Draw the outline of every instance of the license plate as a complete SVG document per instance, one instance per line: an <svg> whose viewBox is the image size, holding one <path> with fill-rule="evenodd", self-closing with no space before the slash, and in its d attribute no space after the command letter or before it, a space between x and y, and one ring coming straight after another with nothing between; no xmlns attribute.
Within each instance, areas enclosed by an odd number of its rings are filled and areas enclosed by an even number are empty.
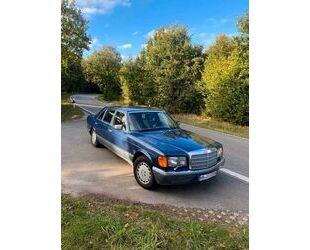
<svg viewBox="0 0 310 250"><path fill-rule="evenodd" d="M203 181L208 179L217 175L217 171L212 172L207 174L205 174L198 176L198 181Z"/></svg>

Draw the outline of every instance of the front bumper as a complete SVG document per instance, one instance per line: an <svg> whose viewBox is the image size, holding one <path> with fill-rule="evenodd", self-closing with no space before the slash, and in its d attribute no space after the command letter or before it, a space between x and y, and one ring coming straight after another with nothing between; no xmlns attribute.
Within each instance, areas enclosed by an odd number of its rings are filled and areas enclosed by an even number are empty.
<svg viewBox="0 0 310 250"><path fill-rule="evenodd" d="M165 171L156 167L152 167L153 171L156 182L161 185L174 185L185 184L195 182L197 182L200 175L207 174L218 171L220 166L224 165L225 161L225 158L222 158L217 164L212 167L206 169L194 170L189 170L176 172L172 171Z"/></svg>

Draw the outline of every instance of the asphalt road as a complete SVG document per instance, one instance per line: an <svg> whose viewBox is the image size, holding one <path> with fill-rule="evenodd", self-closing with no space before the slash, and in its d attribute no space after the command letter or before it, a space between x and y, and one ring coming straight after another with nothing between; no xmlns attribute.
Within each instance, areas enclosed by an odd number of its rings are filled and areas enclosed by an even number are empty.
<svg viewBox="0 0 310 250"><path fill-rule="evenodd" d="M166 204L185 207L195 207L204 208L237 210L248 211L249 202L248 199L249 192L248 173L248 140L205 129L183 124L183 128L214 139L222 143L224 147L224 153L226 161L223 172L219 172L217 177L201 183L178 186L163 186L154 191L149 191L142 188L137 184L133 176L132 167L123 160L105 148L94 148L89 141L89 135L86 128L85 116L84 119L62 123L62 186L63 192L68 192L76 194L82 194L91 193L108 195L115 198L126 199L153 204ZM96 113L104 104L95 99L95 95L75 95L73 97L78 105L89 112Z"/></svg>

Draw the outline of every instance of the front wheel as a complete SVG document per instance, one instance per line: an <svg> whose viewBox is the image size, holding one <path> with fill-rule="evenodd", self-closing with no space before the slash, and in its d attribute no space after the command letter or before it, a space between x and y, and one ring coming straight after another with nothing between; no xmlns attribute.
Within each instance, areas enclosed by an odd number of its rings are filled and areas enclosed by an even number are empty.
<svg viewBox="0 0 310 250"><path fill-rule="evenodd" d="M157 186L151 166L151 164L147 157L143 156L141 156L137 158L134 163L134 174L135 178L139 185L146 189L153 189Z"/></svg>
<svg viewBox="0 0 310 250"><path fill-rule="evenodd" d="M98 140L96 132L92 129L91 132L91 144L95 147L100 147L100 144Z"/></svg>

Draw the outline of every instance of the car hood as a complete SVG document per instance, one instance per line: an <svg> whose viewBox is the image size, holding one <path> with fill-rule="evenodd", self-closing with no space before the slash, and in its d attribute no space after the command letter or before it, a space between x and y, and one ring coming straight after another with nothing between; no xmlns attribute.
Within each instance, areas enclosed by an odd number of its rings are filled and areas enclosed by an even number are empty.
<svg viewBox="0 0 310 250"><path fill-rule="evenodd" d="M148 131L143 132L135 133L135 137L152 146L158 149L162 152L167 155L182 155L187 154L192 151L217 147L221 147L221 144L211 139L197 135L197 134L181 129L174 129L172 130Z"/></svg>

